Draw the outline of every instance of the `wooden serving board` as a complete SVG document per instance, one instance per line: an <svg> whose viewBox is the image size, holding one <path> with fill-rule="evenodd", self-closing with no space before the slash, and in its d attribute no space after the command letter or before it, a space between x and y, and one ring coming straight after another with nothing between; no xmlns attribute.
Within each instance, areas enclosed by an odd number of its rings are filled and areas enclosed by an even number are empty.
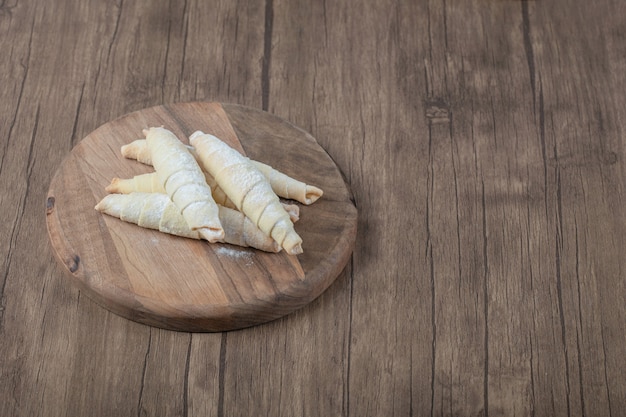
<svg viewBox="0 0 626 417"><path fill-rule="evenodd" d="M159 106L134 112L101 126L86 137L73 149L51 181L46 207L48 234L56 255L78 287L102 306L123 317L153 326L182 331L224 331L260 324L288 314L310 302L322 293L342 271L350 257L356 237L357 211L339 169L311 135L283 120L265 112L241 106L216 103L182 103ZM266 253L258 250L177 237L137 226L100 213L93 208L106 195L105 188L114 177L126 178L153 171L152 167L121 157L120 146L142 137L142 129L153 126L165 126L187 144L189 135L198 129L221 138L253 159L263 162L295 178L323 189L323 197L309 207L300 204L300 219L294 226L303 240L304 254L293 256L283 253Z"/></svg>

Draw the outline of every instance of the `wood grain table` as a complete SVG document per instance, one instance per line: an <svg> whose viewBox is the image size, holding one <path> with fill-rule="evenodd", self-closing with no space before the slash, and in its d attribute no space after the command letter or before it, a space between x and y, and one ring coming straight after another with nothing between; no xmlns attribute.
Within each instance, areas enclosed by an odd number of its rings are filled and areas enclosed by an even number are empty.
<svg viewBox="0 0 626 417"><path fill-rule="evenodd" d="M579 1L448 0L244 1L15 1L0 2L0 213L0 416L622 416L626 411L626 105L626 3L618 0ZM136 110L185 102L219 102L256 109L288 121L313 136L343 174L359 214L353 255L332 285L310 303L281 318L245 329L205 334L166 330L125 319L100 306L73 284L54 255L46 231L46 198L52 177L76 145L99 126Z"/></svg>

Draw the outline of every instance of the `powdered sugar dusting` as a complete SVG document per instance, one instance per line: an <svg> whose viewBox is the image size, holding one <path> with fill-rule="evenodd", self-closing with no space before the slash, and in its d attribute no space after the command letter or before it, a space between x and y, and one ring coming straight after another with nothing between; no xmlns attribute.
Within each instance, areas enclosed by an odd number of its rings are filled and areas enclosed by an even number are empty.
<svg viewBox="0 0 626 417"><path fill-rule="evenodd" d="M226 245L216 245L215 252L218 257L227 257L241 261L245 266L250 266L254 264L253 253L248 250L236 248Z"/></svg>

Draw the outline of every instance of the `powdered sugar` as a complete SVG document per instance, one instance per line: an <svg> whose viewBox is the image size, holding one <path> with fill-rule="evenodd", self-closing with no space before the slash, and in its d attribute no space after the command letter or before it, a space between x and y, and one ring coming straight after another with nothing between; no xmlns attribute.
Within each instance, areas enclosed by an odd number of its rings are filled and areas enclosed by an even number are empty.
<svg viewBox="0 0 626 417"><path fill-rule="evenodd" d="M250 250L237 248L227 245L217 244L214 250L218 257L227 257L236 259L242 262L246 266L250 266L254 263L253 254Z"/></svg>

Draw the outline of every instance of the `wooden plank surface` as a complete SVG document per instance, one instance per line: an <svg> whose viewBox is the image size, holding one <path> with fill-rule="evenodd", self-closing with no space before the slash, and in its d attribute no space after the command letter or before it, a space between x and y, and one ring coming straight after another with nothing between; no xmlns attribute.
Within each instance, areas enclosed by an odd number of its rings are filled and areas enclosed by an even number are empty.
<svg viewBox="0 0 626 417"><path fill-rule="evenodd" d="M0 45L6 56L0 63L0 212L0 412L2 416L126 415L245 416L513 415L542 416L621 415L626 406L626 324L624 176L626 9L621 1L549 1L431 0L311 2L293 0L81 2L54 0L47 2L3 2L0 6ZM359 212L357 244L352 259L337 281L315 302L282 319L246 330L211 334L173 332L134 323L107 312L67 283L50 249L45 230L45 198L52 175L78 140L104 123L129 112L156 105L192 101L235 103L269 111L310 132L343 172Z"/></svg>

